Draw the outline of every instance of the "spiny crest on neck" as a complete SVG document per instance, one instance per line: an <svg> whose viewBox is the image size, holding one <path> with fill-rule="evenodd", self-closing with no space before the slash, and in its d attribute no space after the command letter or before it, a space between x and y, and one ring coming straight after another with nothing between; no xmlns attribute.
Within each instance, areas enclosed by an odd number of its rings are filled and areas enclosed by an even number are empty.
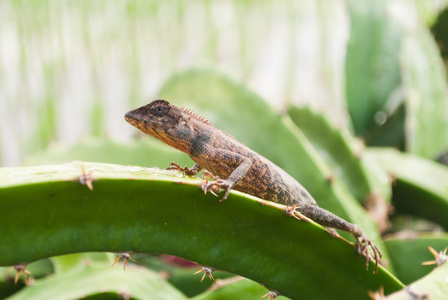
<svg viewBox="0 0 448 300"><path fill-rule="evenodd" d="M181 110L189 115L194 118L208 125L212 125L212 123L192 110L193 109L182 107L181 106Z"/></svg>

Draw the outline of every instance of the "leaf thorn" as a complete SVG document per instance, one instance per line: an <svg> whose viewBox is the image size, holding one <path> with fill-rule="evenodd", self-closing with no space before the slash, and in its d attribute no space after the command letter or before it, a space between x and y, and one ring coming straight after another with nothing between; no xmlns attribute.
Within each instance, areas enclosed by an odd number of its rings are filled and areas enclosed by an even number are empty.
<svg viewBox="0 0 448 300"><path fill-rule="evenodd" d="M92 171L86 172L84 166L81 165L82 174L78 177L78 179L79 183L80 183L87 186L92 192L93 190L93 184L92 184L95 179L92 175L93 172Z"/></svg>
<svg viewBox="0 0 448 300"><path fill-rule="evenodd" d="M29 277L26 275L32 273L27 270L26 269L26 264L16 264L18 265L14 265L11 269L10 267L9 272L15 270L16 272L14 282L16 285L17 283L21 272L23 275L25 284L27 284L29 281Z"/></svg>
<svg viewBox="0 0 448 300"><path fill-rule="evenodd" d="M123 258L123 266L124 272L126 267L128 264L128 259L133 261L136 262L131 256L132 253L133 255L133 252L121 252L123 253L118 253L119 256L115 259L111 266L113 266Z"/></svg>
<svg viewBox="0 0 448 300"><path fill-rule="evenodd" d="M204 272L203 276L202 277L200 282L202 282L207 274L211 280L214 280L213 274L212 274L214 271L215 270L209 267L203 266L202 269L199 270L192 274L195 275L199 273Z"/></svg>
<svg viewBox="0 0 448 300"><path fill-rule="evenodd" d="M261 298L269 297L268 298L268 300L272 300L277 298L279 295L279 293L277 291L273 290L268 290L270 291L266 294L260 297Z"/></svg>
<svg viewBox="0 0 448 300"><path fill-rule="evenodd" d="M422 265L430 265L437 264L437 266L438 266L444 263L447 259L447 255L446 255L448 248L446 248L438 253L430 246L428 246L429 251L434 255L435 259L434 261L428 261L422 262Z"/></svg>

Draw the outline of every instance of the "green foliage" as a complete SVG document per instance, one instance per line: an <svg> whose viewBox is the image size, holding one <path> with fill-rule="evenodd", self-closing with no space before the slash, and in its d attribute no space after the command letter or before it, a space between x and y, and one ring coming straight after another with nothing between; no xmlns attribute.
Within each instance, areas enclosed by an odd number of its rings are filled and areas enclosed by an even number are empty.
<svg viewBox="0 0 448 300"><path fill-rule="evenodd" d="M428 234L416 235L411 235L407 237L396 237L385 240L385 243L393 260L397 275L404 284L409 284L428 274L433 270L433 266L421 265L421 262L434 260L434 257L428 249L428 245L429 245L438 251L436 252L442 251L448 244L448 234Z"/></svg>
<svg viewBox="0 0 448 300"><path fill-rule="evenodd" d="M402 29L397 22L387 14L388 0L372 1L349 0L348 4L352 24L350 38L347 49L346 68L346 96L348 108L354 127L355 134L365 136L368 142L372 139L369 132L380 129L375 123L375 115L382 110L391 95L400 84L399 54L398 50L401 46Z"/></svg>
<svg viewBox="0 0 448 300"><path fill-rule="evenodd" d="M186 155L164 144L157 140L148 138L139 139L129 143L121 143L104 137L102 138L93 138L85 139L72 146L57 144L50 147L45 151L36 153L23 160L26 165L36 165L58 163L64 163L70 160L83 160L81 161L112 163L127 165L135 165L149 167L157 166L161 168L167 167L173 160L180 164L193 164L192 160Z"/></svg>
<svg viewBox="0 0 448 300"><path fill-rule="evenodd" d="M447 234L426 233L389 221L388 206L393 205L393 218L411 218L439 230L448 229L448 169L432 160L446 152L448 135L446 72L436 44L429 31L421 22L408 26L396 16L392 7L397 1L347 0L350 23L350 34L342 76L346 80L344 104L350 120L335 124L332 112L289 104L279 113L245 85L215 71L194 69L174 75L167 80L157 95L177 105L191 108L211 121L215 127L225 131L283 168L305 186L321 206L360 226L384 253L384 267L375 275L365 269L365 261L347 240L330 237L321 226L285 216L278 205L261 206L254 197L235 192L222 204L212 195L204 195L198 187L202 181L176 173L142 167L166 168L172 160L191 167L193 163L186 155L135 131L138 138L124 144L104 137L104 124L109 117L101 93L95 95L92 107L84 113L95 137L88 137L71 146L54 143L44 151L28 156L24 163L38 167L0 168L0 266L0 297L14 299L119 299L123 298L192 299L257 299L271 288L290 298L329 299L335 295L347 299L368 299L368 294L383 287L389 299L407 299L410 291L436 298L446 295L447 262L436 268L419 264L433 259L427 247L432 246L438 253L448 246ZM123 55L129 74L129 109L145 104L138 83L160 75L151 74L144 78L140 58L147 55L135 37L135 28L144 28L149 14L163 20L153 35L151 30L141 32L140 39L156 40L171 49L161 52L160 67L169 74L173 69L171 62L183 51L178 36L184 36L188 27L183 19L187 7L177 2L178 16L167 22L157 1L147 1L144 6L129 0L121 10L132 22L125 25L132 29L120 31L123 22L114 22L120 43L130 45ZM43 105L36 109L38 122L25 144L26 152L41 148L60 134L57 127L60 91L54 92L67 59L57 57L43 65L45 91ZM92 35L87 21L80 30L87 50L92 55L93 85L100 86L99 74L108 63L103 57L116 47L102 31ZM243 21L238 24L240 46L242 73L246 74L256 68L249 46L265 33L266 24L256 37L248 34L247 12L253 2L241 1L235 9ZM207 277L199 284L201 275L192 275L200 266L188 267L165 261L159 254L170 254L224 271L214 273L215 284ZM220 41L217 28L207 28L202 57L217 56ZM86 252L137 252L125 273L119 265L111 269L112 255ZM26 287L22 274L16 286L9 266L26 262L35 283ZM283 81L288 93L297 82L292 65L297 60L291 51L287 77L272 73L272 81ZM18 28L23 34L20 46L24 66L30 49L24 21ZM80 183L81 164L95 179L93 192ZM48 18L50 6L59 9L58 2L46 1L46 5L25 4ZM50 26L31 13L27 20L40 35ZM101 3L70 4L85 21L90 8ZM299 10L294 6L286 19L296 28ZM204 3L205 15L210 19L215 8L209 3ZM269 23L270 3L260 7ZM99 49L92 46L95 38L105 41ZM328 14L327 7L319 2L320 15ZM377 149L369 146L393 146L406 153L388 148ZM328 73L323 72L324 81L333 82ZM73 160L90 161L96 163L77 162L56 166ZM121 117L114 122L129 126ZM24 3L14 2L16 8L21 9ZM342 233L343 237L353 241L352 236ZM233 274L247 277L241 280Z"/></svg>
<svg viewBox="0 0 448 300"><path fill-rule="evenodd" d="M101 251L113 252L164 253L181 257L249 278L292 298L305 297L309 298L322 297L327 298L336 293L346 297L355 295L361 299L366 297L366 290L378 289L381 285L390 293L402 287L401 283L387 271L381 268L377 274L373 274L374 262L370 263L370 271L365 271L365 261L352 245L341 239L333 238L320 225L300 221L284 215L284 206L262 206L257 199L235 192L223 203L219 203L214 195L205 196L199 188L199 179L183 178L176 172L106 164L98 164L77 162L62 165L2 169L0 176L3 182L0 191L1 204L4 209L0 216L2 231L0 250L4 253L0 259L0 265L10 265L29 262L47 257L70 253ZM96 268L92 262L90 267L85 267L78 258L69 257L54 262L55 274L49 278L45 278L17 293L17 299L24 299L32 295L36 299L45 299L50 293L59 294L63 288L68 299L103 290L119 293L125 285L131 295L154 294L154 291L138 290L143 286L157 290L169 298L170 294L179 295L158 277L156 282L149 278L152 272L146 271L148 278L139 276L136 269L127 276L119 270L108 273L106 267ZM81 167L95 178L93 191L80 183ZM356 287L344 292L331 283L337 277L340 285L348 285L355 281L359 282ZM107 277L102 285L94 284L98 277ZM144 279L153 282L153 286L143 285ZM22 210L34 204L38 206L33 210ZM20 222L14 222L20 213L22 218ZM164 285L169 291L160 290Z"/></svg>
<svg viewBox="0 0 448 300"><path fill-rule="evenodd" d="M347 104L356 135L363 137L368 145L385 146L393 146L403 148L412 153L434 159L447 147L448 136L447 103L447 87L446 72L437 46L428 29L420 24L408 26L402 22L391 13L391 1L352 0L348 1L352 25L346 60L346 88Z"/></svg>
<svg viewBox="0 0 448 300"><path fill-rule="evenodd" d="M394 300L403 300L411 298L420 297L429 297L432 299L445 299L448 293L448 289L446 283L446 279L448 275L448 263L446 262L439 266L434 269L426 276L418 280L410 285L405 289L398 292L392 294L387 297L387 299Z"/></svg>
<svg viewBox="0 0 448 300"><path fill-rule="evenodd" d="M129 268L125 272L120 268L111 268L107 256L103 255L103 259L99 261L94 261L91 257L95 254L85 254L83 255L71 255L53 258L54 261L61 260L60 265L68 265L72 267L63 270L56 271L53 275L46 278L36 280L34 284L26 287L19 292L10 297L11 300L28 299L52 299L56 294L58 299L78 299L97 295L97 297L101 296L107 299L122 299L130 295L134 298L145 299L149 295L155 299L165 299L169 300L186 299L184 295L160 277L160 275L147 269Z"/></svg>
<svg viewBox="0 0 448 300"><path fill-rule="evenodd" d="M442 226L446 229L448 228L448 220L446 217L448 214L448 201L447 197L448 193L448 171L446 167L429 160L424 159L420 157L401 153L395 150L389 149L385 150L375 149L368 153L375 157L377 162L394 177L396 181L393 186L394 192L394 207L401 212L425 218Z"/></svg>
<svg viewBox="0 0 448 300"><path fill-rule="evenodd" d="M328 117L321 113L316 113L308 107L299 108L292 105L288 112L293 121L323 158L328 165L334 176L338 177L344 183L355 198L362 203L368 200L370 195L375 194L381 197L383 202L390 201L391 191L385 172L380 168L368 156L364 156L359 152L362 151L362 144L352 136L347 128L338 128L333 126Z"/></svg>
<svg viewBox="0 0 448 300"><path fill-rule="evenodd" d="M406 111L407 115L406 122L406 147L409 152L415 154L425 157L435 159L447 146L448 128L447 113L448 108L447 101L447 83L446 72L436 44L428 29L424 28L420 28L407 35L403 47L402 68L403 76L405 81Z"/></svg>
<svg viewBox="0 0 448 300"><path fill-rule="evenodd" d="M303 289L307 290L309 298L335 293L337 286L350 284L353 280L367 276L363 282L369 286L357 285L358 293L349 288L350 297L366 298L368 290L376 290L382 285L390 293L400 288L400 284L389 274L381 270L377 276L363 270L363 262L350 245L329 237L318 225L310 233L306 228L311 225L286 217L275 209L261 206L248 197L237 199L243 196L236 192L223 204L219 204L213 196L203 196L197 188L198 181L179 177L170 172L143 169L136 167L124 168L117 166L90 165L98 179L94 184L94 193L72 180L81 174L79 164L61 166L62 171L50 166L3 170L10 180L19 180L19 184L5 181L2 199L9 199L3 207L10 205L9 214L0 219L9 224L21 212L24 222L11 227L8 238L15 238L5 245L3 263L7 265L65 253L92 251L125 251L172 254L252 279L293 298L305 295ZM400 265L399 274L406 273L406 265L401 262L400 240L384 245L366 213L359 206L374 190L383 196L381 201L388 199L390 185L383 172L394 174L399 182L410 172L414 178L413 185L422 187L429 194L433 188L422 179L426 173L434 174L435 178L444 178L446 171L444 167L435 165L421 172L400 171L403 165L419 170L423 168L412 166L419 161L410 157L410 162L402 163L399 156L387 159L387 152L377 150L362 154L358 142L347 131L334 129L327 119L306 108L291 107L288 115L281 116L273 112L258 96L223 76L213 72L196 70L177 75L165 85L160 94L177 105L195 103L194 109L212 120L217 127L229 132L284 168L300 181L309 183L309 190L323 206L334 210L361 226L380 246L388 261L388 268L393 271L396 260ZM153 140L146 139L125 145L104 139L85 141L71 148L54 147L46 153L34 156L30 161L37 163L53 161L65 161L69 158L98 161L113 161L121 163L165 167L173 160L190 165L188 157ZM41 202L41 217L34 211L26 218L21 210L14 213L14 208L27 207L28 193L36 196L31 200ZM234 290L240 292L253 284L244 282L228 284L229 294ZM30 244L35 238L39 251L29 252L23 243ZM45 225L48 214L59 221L58 226ZM226 291L217 289L197 297L212 297ZM441 189L436 198L441 198L442 208L448 205ZM260 259L267 262L260 270L254 271L252 266L260 264ZM85 234L84 243L73 244L81 234ZM246 251L240 242L249 240L254 235ZM446 180L440 179L436 185L446 189ZM85 220L82 229L75 226L79 218ZM427 211L441 208L428 202ZM380 163L380 172L370 167L373 163ZM63 208L64 200L67 207L79 208L78 212ZM45 229L34 226L36 231L30 229L32 224L43 224ZM173 180L187 184L165 185ZM153 180L128 180L136 176ZM280 276L278 269L293 273ZM12 245L21 251L7 251ZM394 200L400 197L394 187ZM276 258L281 258L281 265L275 265ZM338 285L332 285L333 278L338 278ZM387 256L388 249L394 251L394 255ZM360 179L361 187L356 186L356 178ZM294 227L281 229L282 224ZM249 134L258 130L264 134ZM272 224L268 225L267 220L273 217ZM102 237L102 232L114 233ZM89 172L89 164L83 163ZM285 248L274 245L290 245ZM313 290L312 282L318 283ZM243 264L238 260L245 257ZM329 286L325 291L320 287ZM327 275L322 276L322 268ZM25 233L17 235L18 230ZM301 253L296 256L289 253ZM168 230L167 225L174 226Z"/></svg>

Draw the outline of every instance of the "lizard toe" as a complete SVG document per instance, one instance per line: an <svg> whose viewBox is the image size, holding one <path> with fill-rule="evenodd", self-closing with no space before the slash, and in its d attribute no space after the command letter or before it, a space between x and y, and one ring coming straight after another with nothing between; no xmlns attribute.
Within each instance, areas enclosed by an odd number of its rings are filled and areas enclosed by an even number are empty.
<svg viewBox="0 0 448 300"><path fill-rule="evenodd" d="M217 196L217 194L221 192L221 188L225 190L225 193L222 199L219 200L219 202L222 202L226 200L229 194L231 189L231 185L228 181L220 179L219 180L210 182L211 181L206 180L202 185L202 189L206 195L209 192L216 196Z"/></svg>
<svg viewBox="0 0 448 300"><path fill-rule="evenodd" d="M357 237L357 242L356 242L358 249L358 253L366 257L366 269L368 269L369 263L371 260L375 262L375 267L374 274L376 274L378 270L378 264L382 257L382 253L376 245L369 239L364 235L360 235L362 236ZM369 247L370 247L373 253L373 257L372 258L369 251Z"/></svg>

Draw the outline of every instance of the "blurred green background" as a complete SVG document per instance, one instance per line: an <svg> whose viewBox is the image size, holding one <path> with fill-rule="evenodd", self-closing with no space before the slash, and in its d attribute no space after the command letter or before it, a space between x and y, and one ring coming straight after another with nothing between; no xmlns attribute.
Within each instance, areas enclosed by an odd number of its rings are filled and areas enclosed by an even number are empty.
<svg viewBox="0 0 448 300"><path fill-rule="evenodd" d="M212 68L246 84L279 111L287 104L309 105L321 111L327 111L337 124L350 124L346 111L346 99L362 104L366 100L359 96L369 91L361 82L347 82L346 75L366 62L376 58L371 55L378 47L373 43L378 36L384 34L386 38L384 51L396 56L403 54L403 41L397 42L397 34L404 39L422 28L433 27L448 1L352 1L361 11L387 17L387 28L373 29L355 19L350 17L349 0L328 1L253 1L249 0L227 1L138 1L134 0L108 1L5 1L0 2L0 162L2 166L16 166L21 164L24 157L41 150L51 143L58 142L69 145L89 136L106 136L125 142L135 133L134 129L123 121L124 112L155 99L162 84L174 74L192 67ZM389 109L394 110L394 99L399 101L402 83L395 73L406 66L405 61L396 70L393 58L388 65L378 60L377 73L387 73L381 78L387 86L379 93L383 102L390 102ZM350 53L350 45L358 41L350 39L351 32L365 37L355 53ZM377 110L376 121L381 123L388 112ZM358 123L371 122L365 118ZM372 79L366 71L366 80Z"/></svg>

